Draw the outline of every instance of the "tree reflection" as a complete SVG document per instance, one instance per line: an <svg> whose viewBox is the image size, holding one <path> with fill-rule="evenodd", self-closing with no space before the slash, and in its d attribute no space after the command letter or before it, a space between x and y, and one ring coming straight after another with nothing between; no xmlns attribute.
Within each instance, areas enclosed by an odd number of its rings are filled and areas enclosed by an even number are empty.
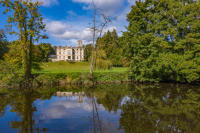
<svg viewBox="0 0 200 133"><path fill-rule="evenodd" d="M117 128L117 126L113 124L113 123L106 120L105 116L100 115L99 108L98 110L99 105L104 105L102 106L106 109L105 110L110 112L112 111L116 113L120 108L122 100L125 96L126 94L127 96L128 89L126 85L97 85L99 86L95 86L95 88L87 88L85 92L86 92L86 95L90 98L92 107L91 123L92 129L92 133L117 133L122 132L121 130ZM123 87L125 89L120 89Z"/></svg>
<svg viewBox="0 0 200 133"><path fill-rule="evenodd" d="M67 90L76 92L84 90L84 98L78 99L82 102L89 102L91 109L89 126L93 133L116 133L120 132L133 133L200 133L200 91L199 87L185 86L166 84L160 85L132 85L128 86L124 85L101 85L90 88L81 88L81 90L76 89L79 87L72 88ZM39 99L50 99L53 94L59 90L57 89L43 89L24 89L10 90L6 93L0 93L0 114L3 116L7 106L10 105L12 112L16 112L20 119L9 122L10 127L18 130L18 132L23 133L48 132L48 129L40 126L45 123L40 123L40 120L35 115L37 111L36 100ZM60 88L59 92L66 92L66 89ZM115 117L114 122L109 119L113 117ZM112 115L108 119L107 115ZM119 116L119 124L117 122ZM80 107L79 109L81 113Z"/></svg>
<svg viewBox="0 0 200 133"><path fill-rule="evenodd" d="M8 106L9 100L10 99L8 99L6 94L0 94L0 116L4 116L5 111L7 104Z"/></svg>
<svg viewBox="0 0 200 133"><path fill-rule="evenodd" d="M94 95L97 99L97 103L100 104L102 104L106 110L108 110L110 112L112 111L117 112L121 105L122 99L127 95L129 91L128 90L128 85L127 87L124 83L123 85L104 85L96 86L95 90L94 91Z"/></svg>
<svg viewBox="0 0 200 133"><path fill-rule="evenodd" d="M1 101L5 101L3 103L1 102L0 104L2 116L6 106L10 105L11 107L10 113L11 112L16 112L17 116L21 117L20 118L20 120L10 121L9 124L11 128L16 129L17 129L19 133L34 133L47 132L47 130L46 128L42 128L40 127L38 122L40 121L35 118L34 117L34 112L38 111L37 110L36 106L34 105L34 101L39 98L41 94L39 94L36 90L27 88L26 89L22 88L24 89L20 89L14 90L16 89L10 90L10 92L6 95L2 95L1 94L0 99L5 99Z"/></svg>
<svg viewBox="0 0 200 133"><path fill-rule="evenodd" d="M163 86L145 86L136 86L134 90L130 96L130 100L125 103L122 107L122 111L120 121L121 128L122 128L128 133L158 133L156 132L163 133L189 133L200 132L200 95L192 89L180 88L174 88L170 89Z"/></svg>

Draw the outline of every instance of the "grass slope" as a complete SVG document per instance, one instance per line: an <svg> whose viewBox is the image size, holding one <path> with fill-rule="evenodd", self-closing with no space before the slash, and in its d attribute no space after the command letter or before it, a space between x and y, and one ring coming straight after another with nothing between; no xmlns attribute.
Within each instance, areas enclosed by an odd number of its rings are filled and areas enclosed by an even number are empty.
<svg viewBox="0 0 200 133"><path fill-rule="evenodd" d="M63 62L55 62L41 63L40 65L42 69L40 70L32 72L35 73L39 73L37 74L42 73L66 73L81 72L81 73L84 72L89 72L90 68L90 63L86 62L78 62L72 63L61 61ZM113 69L105 70L95 70L95 72L105 73L108 72L124 72L128 71L128 68L116 67L111 68Z"/></svg>

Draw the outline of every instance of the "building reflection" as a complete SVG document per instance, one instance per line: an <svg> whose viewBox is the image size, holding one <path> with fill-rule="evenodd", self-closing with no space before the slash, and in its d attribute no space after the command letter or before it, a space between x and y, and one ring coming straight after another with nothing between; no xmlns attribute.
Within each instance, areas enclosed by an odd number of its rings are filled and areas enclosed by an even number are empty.
<svg viewBox="0 0 200 133"><path fill-rule="evenodd" d="M200 91L199 87L184 86L171 86L159 85L155 86L151 85L139 85L130 86L130 88L125 89L119 86L110 86L110 88L95 88L81 92L66 92L58 91L58 89L23 89L9 90L7 94L0 95L0 115L4 118L9 118L8 120L2 118L1 121L8 123L9 127L5 127L5 129L1 129L0 133L9 133L8 129L14 129L19 133L41 133L50 132L54 133L58 132L95 133L158 133L199 133L200 129ZM8 117L8 116L11 111L13 116ZM79 90L75 88L74 90ZM9 111L7 108L9 106ZM16 117L20 119L15 119Z"/></svg>
<svg viewBox="0 0 200 133"><path fill-rule="evenodd" d="M85 93L83 92L60 92L60 91L55 94L59 97L64 97L64 96L68 98L77 97L78 97L78 101L79 103L83 103L84 102L83 99L84 95L85 97Z"/></svg>

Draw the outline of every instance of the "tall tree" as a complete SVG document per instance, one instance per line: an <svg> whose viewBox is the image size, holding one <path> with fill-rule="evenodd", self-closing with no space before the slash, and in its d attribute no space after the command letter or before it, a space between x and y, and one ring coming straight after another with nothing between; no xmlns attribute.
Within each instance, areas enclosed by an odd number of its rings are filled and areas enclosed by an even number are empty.
<svg viewBox="0 0 200 133"><path fill-rule="evenodd" d="M199 1L191 0L158 0L160 1L152 0L148 0L144 1L137 1L130 12L127 16L127 19L129 23L127 30L123 35L125 41L126 47L125 55L126 53L127 60L131 61L131 66L132 74L135 80L144 81L166 81L189 82L198 81L200 78L200 5Z"/></svg>
<svg viewBox="0 0 200 133"><path fill-rule="evenodd" d="M4 54L8 51L8 43L6 39L6 37L4 31L0 29L0 59L2 59Z"/></svg>
<svg viewBox="0 0 200 133"><path fill-rule="evenodd" d="M110 60L114 66L121 66L122 64L122 58L123 60L122 51L122 47L120 42L119 44L119 39L116 31L115 28L112 32L108 31L100 38L98 38L97 43L101 44L100 45L100 49L105 51L107 58L107 60Z"/></svg>
<svg viewBox="0 0 200 133"><path fill-rule="evenodd" d="M92 53L92 44L87 44L84 49L84 54L85 56L84 57L85 61L89 61L91 57Z"/></svg>
<svg viewBox="0 0 200 133"><path fill-rule="evenodd" d="M92 29L93 36L92 39L93 40L92 43L92 51L91 62L90 73L93 77L94 68L96 64L96 60L98 55L99 45L100 44L96 43L96 38L102 37L103 32L105 27L111 22L111 17L107 16L101 11L97 8L94 2L94 0L92 0L93 10L94 11L93 18L93 25L91 29ZM98 18L102 18L100 23L97 22Z"/></svg>
<svg viewBox="0 0 200 133"><path fill-rule="evenodd" d="M23 52L23 62L24 76L25 80L26 80L30 79L31 75L32 57L32 53L33 43L34 41L38 41L40 38L44 38L44 36L40 33L44 30L45 26L43 23L43 19L38 9L39 8L39 4L38 2L34 2L27 0L28 1L20 0L3 0L0 2L5 8L6 6L6 11L5 9L4 13L8 13L9 12L10 16L9 16L7 21L9 24L13 24L17 27L19 32L15 31L16 32L9 32L12 34L17 34L19 37L20 42L23 48L22 50Z"/></svg>

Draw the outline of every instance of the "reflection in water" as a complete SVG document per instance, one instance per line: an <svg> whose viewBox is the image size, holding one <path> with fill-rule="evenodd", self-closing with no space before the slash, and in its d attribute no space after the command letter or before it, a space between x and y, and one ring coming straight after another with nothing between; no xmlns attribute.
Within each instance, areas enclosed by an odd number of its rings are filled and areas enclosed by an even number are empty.
<svg viewBox="0 0 200 133"><path fill-rule="evenodd" d="M37 118L36 120L35 118L34 120L33 115L35 111L36 113L37 109L34 104L33 104L36 99L36 97L34 97L38 94L36 93L31 89L23 89L16 91L12 91L12 93L10 93L2 99L0 100L5 100L11 107L10 112L16 112L17 116L18 116L21 118L17 120L10 120L8 123L9 128L17 129L16 130L16 132L23 133L31 133L38 132L42 131L45 132L48 130L45 128L41 128L38 122L36 125Z"/></svg>
<svg viewBox="0 0 200 133"><path fill-rule="evenodd" d="M200 96L198 92L197 88L190 89L184 88L159 88L152 88L148 86L137 86L135 91L130 92L130 100L122 106L122 111L120 119L120 124L121 128L125 129L126 133L134 133L132 132L140 133L144 132L157 133L165 133L163 132L170 133L196 133L200 132Z"/></svg>
<svg viewBox="0 0 200 133"><path fill-rule="evenodd" d="M162 84L160 85L100 85L92 88L86 87L73 87L73 89L58 88L44 89L46 88L34 89L13 89L0 92L0 128L2 133L51 133L63 133L67 132L74 133L200 133L200 88L194 86Z"/></svg>
<svg viewBox="0 0 200 133"><path fill-rule="evenodd" d="M69 97L78 96L79 102L80 103L84 102L83 101L83 97L85 96L84 92L74 92L76 93L70 92L60 92L60 91L56 93L58 97L63 97L64 96Z"/></svg>

